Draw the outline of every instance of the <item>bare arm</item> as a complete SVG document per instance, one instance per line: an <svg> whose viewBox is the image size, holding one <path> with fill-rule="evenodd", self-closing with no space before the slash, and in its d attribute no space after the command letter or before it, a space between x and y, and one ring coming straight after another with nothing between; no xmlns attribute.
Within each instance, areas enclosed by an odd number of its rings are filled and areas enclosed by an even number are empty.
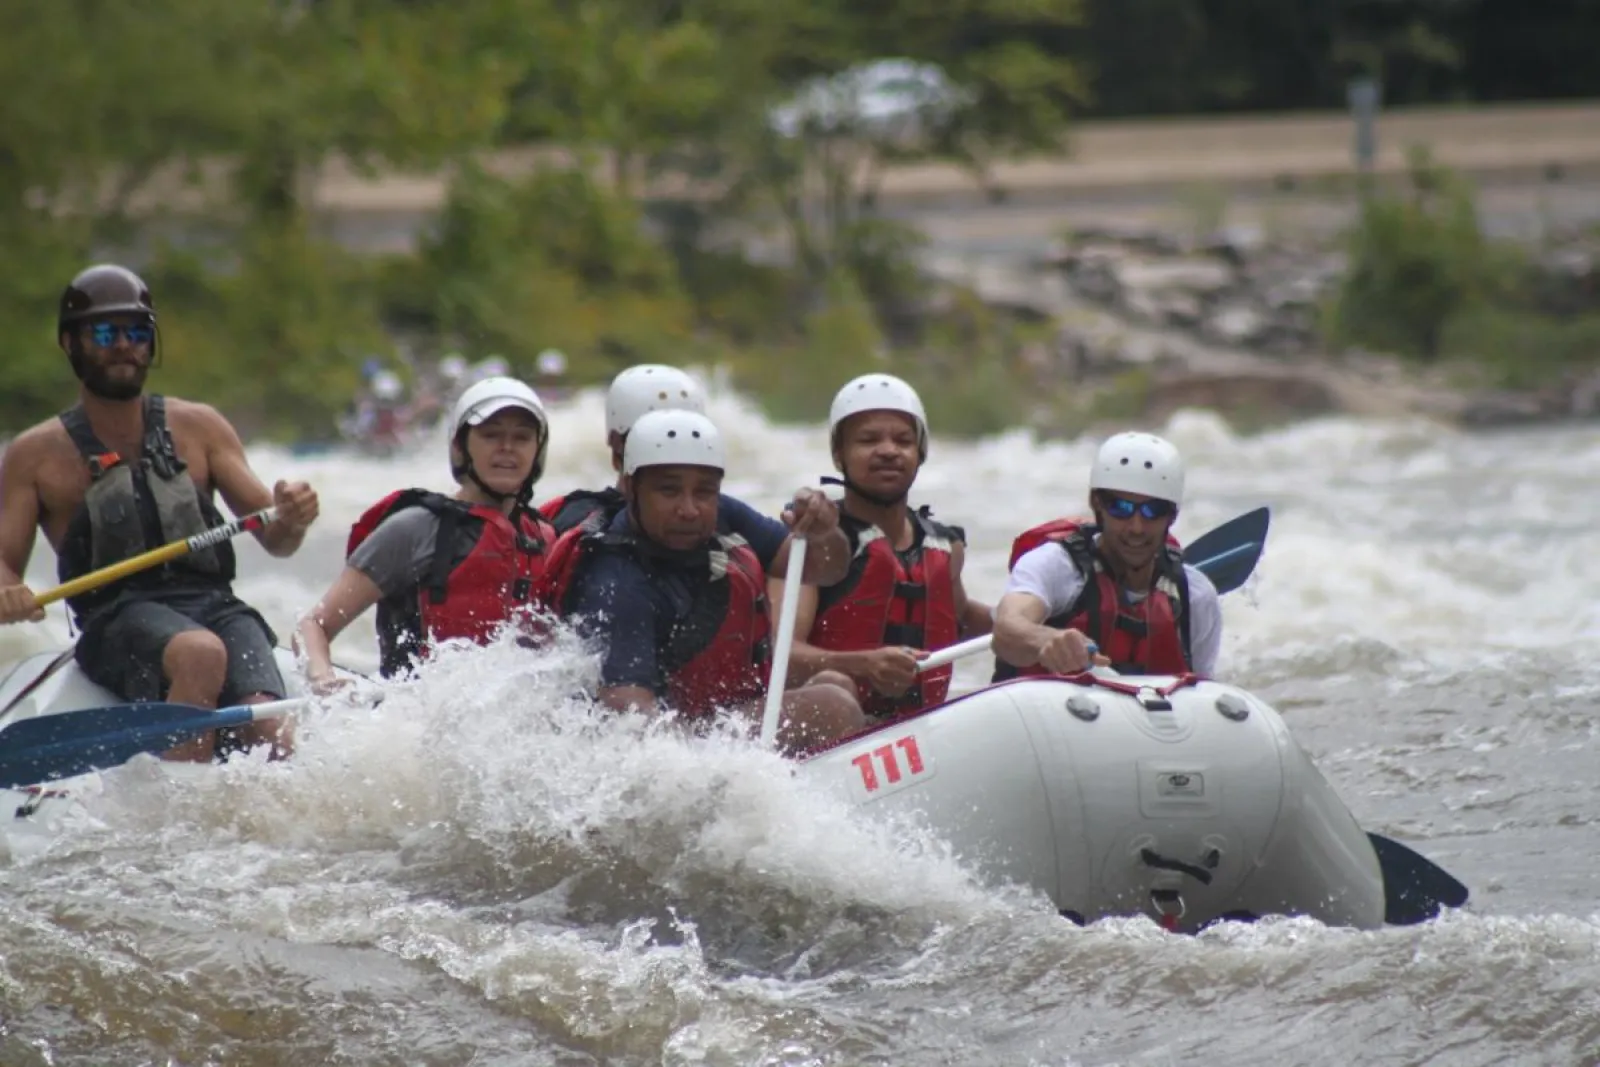
<svg viewBox="0 0 1600 1067"><path fill-rule="evenodd" d="M839 660L852 656L848 653L830 652L809 644L808 639L814 624L818 600L818 592L815 586L802 585L798 597L793 643L791 650L787 677L790 685L802 684L824 670L839 670L849 673ZM768 600L773 605L782 603L786 583L780 578L773 577L768 580Z"/></svg>
<svg viewBox="0 0 1600 1067"><path fill-rule="evenodd" d="M333 681L335 677L331 660L331 643L347 625L381 599L381 591L376 583L360 570L346 566L312 611L301 619L297 628L298 641L307 655L307 676L314 685L322 685Z"/></svg>
<svg viewBox="0 0 1600 1067"><path fill-rule="evenodd" d="M0 624L42 620L46 616L34 594L22 581L35 539L41 512L31 445L26 439L18 439L0 455Z"/></svg>
<svg viewBox="0 0 1600 1067"><path fill-rule="evenodd" d="M21 584L35 542L40 516L38 493L33 475L32 450L25 439L18 439L0 454L0 587Z"/></svg>
<svg viewBox="0 0 1600 1067"><path fill-rule="evenodd" d="M275 505L279 508L278 518L254 535L270 555L280 557L290 556L297 550L316 515L317 505L315 494L303 483L279 483L270 491L250 467L241 441L230 422L208 405L194 405L200 412L206 431L209 465L213 484L231 511L238 517Z"/></svg>
<svg viewBox="0 0 1600 1067"><path fill-rule="evenodd" d="M798 600L794 640L790 654L788 678L790 686L800 685L826 671L838 672L857 682L866 683L874 690L887 696L897 697L907 691L915 681L917 658L912 650L894 646L845 651L819 648L808 641L814 627L819 595L816 586L802 585ZM781 603L785 582L775 578L769 580L769 602Z"/></svg>
<svg viewBox="0 0 1600 1067"><path fill-rule="evenodd" d="M848 571L850 556L849 542L842 531L837 526L825 533L809 535L805 562L802 571L802 581L809 586L828 586L843 580ZM775 555L768 569L768 575L779 579L786 574L790 550L795 536L790 535Z"/></svg>
<svg viewBox="0 0 1600 1067"><path fill-rule="evenodd" d="M1017 668L1026 668L1038 665L1055 674L1071 674L1086 670L1096 664L1107 665L1110 660L1100 655L1084 633L1072 628L1058 629L1042 624L1048 618L1049 606L1031 593L1013 592L1003 596L997 609L994 630L993 650L997 658Z"/></svg>
<svg viewBox="0 0 1600 1067"><path fill-rule="evenodd" d="M951 549L951 569L956 616L958 621L958 634L965 639L991 633L994 623L994 611L989 605L972 599L967 594L962 579L965 557L965 544L957 541Z"/></svg>
<svg viewBox="0 0 1600 1067"><path fill-rule="evenodd" d="M1048 607L1043 601L1029 593L1010 593L1003 596L996 609L993 627L993 651L997 657L1016 667L1029 667L1037 664L1044 649L1058 632L1042 624L1047 617Z"/></svg>

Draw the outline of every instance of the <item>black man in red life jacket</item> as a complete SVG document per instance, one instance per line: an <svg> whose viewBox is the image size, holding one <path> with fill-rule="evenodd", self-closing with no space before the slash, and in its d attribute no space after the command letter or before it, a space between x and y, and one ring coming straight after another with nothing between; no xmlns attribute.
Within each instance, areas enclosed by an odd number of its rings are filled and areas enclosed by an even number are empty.
<svg viewBox="0 0 1600 1067"><path fill-rule="evenodd" d="M851 380L836 395L830 411L830 447L844 487L840 523L851 545L851 566L841 581L819 587L804 586L799 602L790 675L803 679L828 669L854 678L865 713L880 720L898 717L946 700L953 669L948 666L917 675L918 659L962 639L991 632L992 608L967 597L961 578L966 548L963 529L934 521L928 508L913 509L906 499L929 452L928 425L920 397L908 383L888 374L874 373ZM783 582L774 580L770 594L774 603L781 603Z"/></svg>
<svg viewBox="0 0 1600 1067"><path fill-rule="evenodd" d="M351 621L376 604L381 673L386 677L402 673L427 656L437 643L454 638L484 643L525 610L542 607L534 597L556 534L528 502L544 466L548 443L548 417L534 389L514 378L496 377L469 386L454 403L449 453L452 473L460 488L452 497L419 488L394 491L370 507L351 529L345 568L298 628L299 642L306 650L308 679L319 692L335 686L329 644Z"/></svg>
<svg viewBox="0 0 1600 1067"><path fill-rule="evenodd" d="M659 410L684 410L705 414L705 392L696 378L677 368L659 364L641 364L624 370L614 378L608 390L606 402L607 445L619 483L594 490L575 490L542 503L538 509L560 535L590 519L594 528L604 528L623 509L625 502L621 489L624 449L630 428L642 415Z"/></svg>
<svg viewBox="0 0 1600 1067"><path fill-rule="evenodd" d="M997 681L1020 675L1079 673L1098 662L1130 674L1213 675L1223 632L1219 596L1209 578L1184 560L1169 532L1181 502L1186 469L1173 444L1148 433L1122 433L1107 439L1095 458L1089 482L1093 522L1060 518L1023 533L1014 545L1010 578L997 610L994 631Z"/></svg>
<svg viewBox="0 0 1600 1067"><path fill-rule="evenodd" d="M784 516L790 527L720 493L726 453L717 428L701 413L665 409L643 415L631 426L624 454L622 488L627 504L603 530L580 525L562 536L553 551L543 598L603 642L598 700L621 711L670 712L692 727L723 710L759 722L772 654L766 578L784 572L795 535L808 539L803 581L837 582L848 565L848 548L834 504L818 489L798 489ZM851 735L866 726L851 681L840 674L826 671L790 688L783 698L777 738L791 752Z"/></svg>

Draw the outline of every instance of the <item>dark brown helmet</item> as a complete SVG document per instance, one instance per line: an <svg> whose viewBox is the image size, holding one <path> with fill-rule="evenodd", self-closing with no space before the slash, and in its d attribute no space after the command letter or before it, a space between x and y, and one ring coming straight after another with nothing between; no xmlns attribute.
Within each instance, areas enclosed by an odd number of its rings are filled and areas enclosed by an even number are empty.
<svg viewBox="0 0 1600 1067"><path fill-rule="evenodd" d="M156 314L149 288L140 277L127 268L112 264L103 264L87 268L74 277L62 294L58 318L58 333L66 329L68 325L91 318L120 313L142 313L154 321Z"/></svg>

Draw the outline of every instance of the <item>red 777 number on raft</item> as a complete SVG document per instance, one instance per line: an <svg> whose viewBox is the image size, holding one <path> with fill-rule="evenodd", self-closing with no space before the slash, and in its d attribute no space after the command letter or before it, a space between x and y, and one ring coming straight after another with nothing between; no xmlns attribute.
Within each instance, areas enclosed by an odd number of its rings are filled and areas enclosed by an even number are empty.
<svg viewBox="0 0 1600 1067"><path fill-rule="evenodd" d="M860 771L864 788L869 793L877 791L886 783L893 786L905 778L919 776L924 771L924 763L919 751L915 737L909 735L856 756L851 762ZM874 761L882 766L882 781ZM903 756L905 766L903 771L900 763ZM897 756L896 749L901 751Z"/></svg>

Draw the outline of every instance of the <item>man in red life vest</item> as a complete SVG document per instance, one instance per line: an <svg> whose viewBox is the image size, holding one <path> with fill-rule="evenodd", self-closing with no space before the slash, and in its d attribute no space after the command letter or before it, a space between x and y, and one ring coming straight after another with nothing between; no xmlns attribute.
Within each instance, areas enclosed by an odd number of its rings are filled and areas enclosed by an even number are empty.
<svg viewBox="0 0 1600 1067"><path fill-rule="evenodd" d="M455 637L485 642L522 609L532 607L555 533L528 504L533 487L543 470L548 443L548 419L538 395L521 380L491 377L467 388L454 404L449 451L452 472L460 487L454 497L415 488L393 492L368 509L351 531L346 566L318 604L301 622L297 633L306 652L308 679L319 692L335 686L329 643L353 620L377 604L381 673L388 677L408 669L438 642Z"/></svg>
<svg viewBox="0 0 1600 1067"><path fill-rule="evenodd" d="M823 670L835 670L855 680L864 712L878 718L896 717L945 700L953 670L948 666L918 677L917 659L961 639L991 632L991 607L968 598L961 579L966 546L964 530L934 521L927 508L912 510L906 499L928 454L928 426L921 399L907 382L883 373L857 377L838 391L830 411L830 448L844 487L840 523L852 547L850 568L842 580L822 587L804 586L800 595L790 675L803 680ZM773 580L771 599L781 603L782 581Z"/></svg>
<svg viewBox="0 0 1600 1067"><path fill-rule="evenodd" d="M1058 519L1019 536L1007 588L997 608L994 635L997 681L1020 674L1075 673L1088 669L1095 658L1125 673L1213 675L1222 636L1221 606L1215 587L1201 571L1185 563L1169 533L1181 502L1185 473L1178 450L1164 439L1145 433L1121 433L1107 440L1096 455L1089 483L1094 523Z"/></svg>
<svg viewBox="0 0 1600 1067"><path fill-rule="evenodd" d="M605 641L598 699L619 710L672 711L686 721L705 720L721 708L759 721L771 655L766 576L784 572L793 541L786 526L721 493L726 451L716 427L703 414L665 409L644 415L631 427L624 453L622 488L627 504L602 531L580 526L563 535L552 555L550 601ZM866 725L849 679L825 671L784 695L777 740L791 751L856 733ZM834 504L818 490L799 489L784 515L794 534L808 540L803 578L812 582L837 582L848 566L848 548Z"/></svg>
<svg viewBox="0 0 1600 1067"><path fill-rule="evenodd" d="M626 369L614 378L609 388L606 403L607 443L618 479L617 484L596 490L576 490L540 504L539 511L561 535L591 518L596 527L603 528L621 511L625 503L621 489L624 449L629 430L636 420L648 412L660 410L683 410L705 413L705 395L700 383L681 369L659 364L643 364Z"/></svg>

